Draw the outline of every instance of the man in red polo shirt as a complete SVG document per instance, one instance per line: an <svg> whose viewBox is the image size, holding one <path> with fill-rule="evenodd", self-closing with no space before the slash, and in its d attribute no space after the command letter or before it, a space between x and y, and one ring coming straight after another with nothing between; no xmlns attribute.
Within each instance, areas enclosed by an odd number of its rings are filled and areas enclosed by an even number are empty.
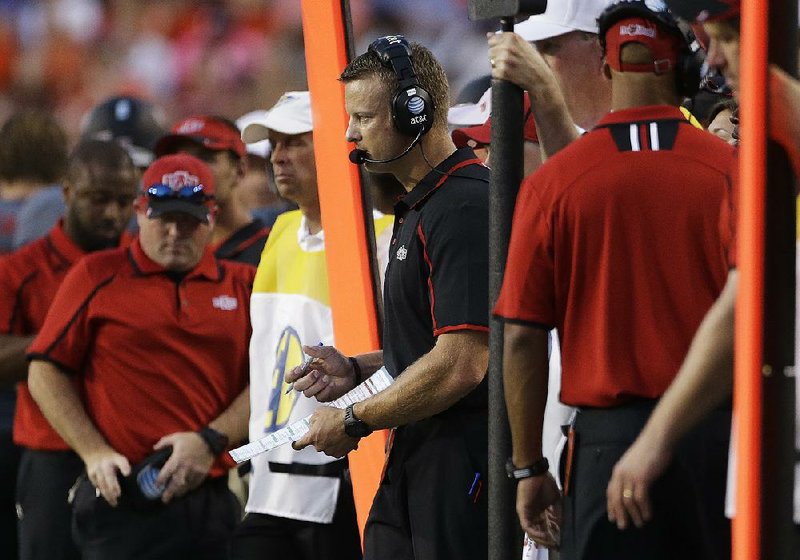
<svg viewBox="0 0 800 560"><path fill-rule="evenodd" d="M138 186L138 173L126 151L115 143L100 141L87 141L78 146L69 159L63 187L66 210L63 219L44 237L0 260L0 379L4 383L18 382L14 440L23 450L16 486L20 559L63 560L80 558L71 538L71 512L67 499L68 491L82 471L81 460L54 431L30 396L25 380L27 373L26 348L40 330L57 289L74 263L86 253L117 246L130 219Z"/></svg>
<svg viewBox="0 0 800 560"><path fill-rule="evenodd" d="M536 540L548 542L543 511L561 497L541 451L542 418L547 391L547 328L558 327L562 353L561 401L579 408L563 481L565 492L561 549L563 558L671 558L678 542L683 557L722 558L729 556L729 533L723 513L726 430L724 426L696 434L654 491L654 517L645 527L623 532L607 518L605 492L613 465L635 438L658 399L671 382L704 315L722 289L726 276L725 247L719 231L719 213L734 162L733 148L688 123L678 109L678 58L688 54L685 39L667 13L654 13L642 2L627 2L610 8L600 20L607 75L612 79L612 110L592 131L554 156L524 183L517 202L505 280L495 312L505 318L504 381L514 450L508 473L518 481L517 508L523 528ZM721 410L722 425L731 413ZM710 469L695 468L704 461Z"/></svg>
<svg viewBox="0 0 800 560"><path fill-rule="evenodd" d="M253 218L238 194L239 185L245 174L246 158L246 149L236 124L224 118L204 115L185 118L174 125L171 134L162 137L156 145L155 152L158 157L175 153L186 153L201 159L212 169L216 186L217 219L211 239L212 248L217 258L250 264L254 267L258 265L269 231L261 220Z"/></svg>
<svg viewBox="0 0 800 560"><path fill-rule="evenodd" d="M239 441L247 435L249 307L254 268L216 259L208 246L215 215L213 174L207 165L191 156L180 154L157 159L143 175L143 195L135 202L140 236L130 247L92 255L79 262L65 278L40 332L28 351L30 392L52 425L82 458L88 474L74 488L73 511L74 534L84 559L197 558L224 559L229 537L239 517L238 503L227 487L222 457L230 441Z"/></svg>
<svg viewBox="0 0 800 560"><path fill-rule="evenodd" d="M674 381L665 393L638 438L615 466L607 493L609 512L617 523L624 527L633 522L647 522L651 516L650 489L661 475L685 437L718 403L730 398L733 387L734 317L738 279L735 245L729 254L730 270L725 289L706 316L698 331ZM740 86L740 0L669 0L670 9L687 20L701 24L709 40L708 65L718 71L738 97ZM800 82L776 66L769 67L768 106L768 132L771 139L779 143L790 157L796 178L800 174ZM737 217L735 211L726 213L721 227L735 235ZM795 488L794 521L800 525L800 490ZM735 210L738 196L738 185L734 182L731 196L726 205ZM633 498L627 501L622 496L625 488L633 488ZM796 338L795 361L800 357L800 338ZM796 411L800 411L800 386L798 386ZM800 484L800 478L795 478L795 485Z"/></svg>

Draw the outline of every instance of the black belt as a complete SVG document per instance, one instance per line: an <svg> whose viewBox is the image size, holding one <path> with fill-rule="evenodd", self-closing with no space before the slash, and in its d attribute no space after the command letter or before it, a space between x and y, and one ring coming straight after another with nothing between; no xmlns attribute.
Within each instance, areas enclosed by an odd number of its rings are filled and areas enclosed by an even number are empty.
<svg viewBox="0 0 800 560"><path fill-rule="evenodd" d="M289 463L290 464L283 463L269 462L268 464L271 472L308 476L312 476L333 477L337 478L342 476L344 471L349 466L346 457L329 463L321 464Z"/></svg>
<svg viewBox="0 0 800 560"><path fill-rule="evenodd" d="M638 399L623 405L605 408L583 407L578 409L575 420L575 429L580 438L580 445L616 442L630 442L634 441L647 421L658 401L647 399Z"/></svg>

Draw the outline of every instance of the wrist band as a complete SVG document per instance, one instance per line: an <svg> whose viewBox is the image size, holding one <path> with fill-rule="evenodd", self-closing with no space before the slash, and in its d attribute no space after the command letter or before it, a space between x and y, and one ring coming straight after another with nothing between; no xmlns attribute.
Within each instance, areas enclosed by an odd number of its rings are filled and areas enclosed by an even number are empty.
<svg viewBox="0 0 800 560"><path fill-rule="evenodd" d="M363 376L361 368L356 358L354 357L348 357L348 361L349 360L354 370L355 378L355 386L359 385L363 380Z"/></svg>
<svg viewBox="0 0 800 560"><path fill-rule="evenodd" d="M521 468L517 468L513 463L512 459L508 458L506 465L506 470L508 478L515 480L519 480L527 478L540 476L547 473L549 468L549 463L546 457L542 457L531 465Z"/></svg>

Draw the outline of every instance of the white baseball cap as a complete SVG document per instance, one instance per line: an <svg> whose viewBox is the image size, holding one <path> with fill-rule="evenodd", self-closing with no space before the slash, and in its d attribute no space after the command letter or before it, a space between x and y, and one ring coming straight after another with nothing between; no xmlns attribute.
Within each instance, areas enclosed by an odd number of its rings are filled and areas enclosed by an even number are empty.
<svg viewBox="0 0 800 560"><path fill-rule="evenodd" d="M613 0L548 0L546 10L543 14L537 15L515 25L515 32L528 41L536 41L547 39L574 31L582 31L598 34L597 18Z"/></svg>
<svg viewBox="0 0 800 560"><path fill-rule="evenodd" d="M491 113L491 88L489 88L483 94L477 103L462 103L449 108L448 113L448 124L457 127L464 127L482 125L489 117Z"/></svg>
<svg viewBox="0 0 800 560"><path fill-rule="evenodd" d="M252 124L259 125L265 121L268 111L260 110L255 110L247 113L238 118L235 122L245 142L247 153L268 159L271 151L271 145L268 139L249 143L244 139L244 132L247 127Z"/></svg>
<svg viewBox="0 0 800 560"><path fill-rule="evenodd" d="M308 91L293 91L284 93L270 110L262 112L261 116L242 130L242 140L247 144L258 142L268 138L268 131L272 130L283 134L296 135L313 131L310 96Z"/></svg>

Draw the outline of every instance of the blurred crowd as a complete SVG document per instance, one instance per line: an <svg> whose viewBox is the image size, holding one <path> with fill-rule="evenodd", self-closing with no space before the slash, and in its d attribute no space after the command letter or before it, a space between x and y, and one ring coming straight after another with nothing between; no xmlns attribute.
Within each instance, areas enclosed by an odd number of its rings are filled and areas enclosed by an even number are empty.
<svg viewBox="0 0 800 560"><path fill-rule="evenodd" d="M305 89L305 69L300 1L257 0L1 0L0 5L0 120L4 120L18 107L36 107L51 110L74 140L82 117L92 106L110 95L128 94L146 98L165 110L165 123L198 111L235 118L250 110L271 106L284 91ZM430 46L441 60L456 87L488 69L485 57L484 26L467 20L467 0L426 1L353 0L350 5L356 48L362 50L373 38L391 32L403 32Z"/></svg>
<svg viewBox="0 0 800 560"><path fill-rule="evenodd" d="M467 0L351 0L355 54L341 72L351 163L362 166L372 220L383 303L382 349L351 355L336 348L318 175L312 92L307 91L301 0L0 0L0 544L20 559L192 558L254 560L269 554L301 560L484 559L488 545L488 372L490 328L502 330L502 377L512 447L505 474L515 485L524 559L670 558L678 547L688 558L731 558L731 488L726 485L731 434L733 329L737 271L740 0L550 0L547 10L500 34L467 18ZM521 168L503 282L495 307L489 308L489 200L491 168ZM800 82L770 67L770 133L800 170ZM386 458L367 522L359 528L348 457L364 438L385 429ZM491 89L495 79L515 84L521 92L521 139L491 131L510 99Z"/></svg>

